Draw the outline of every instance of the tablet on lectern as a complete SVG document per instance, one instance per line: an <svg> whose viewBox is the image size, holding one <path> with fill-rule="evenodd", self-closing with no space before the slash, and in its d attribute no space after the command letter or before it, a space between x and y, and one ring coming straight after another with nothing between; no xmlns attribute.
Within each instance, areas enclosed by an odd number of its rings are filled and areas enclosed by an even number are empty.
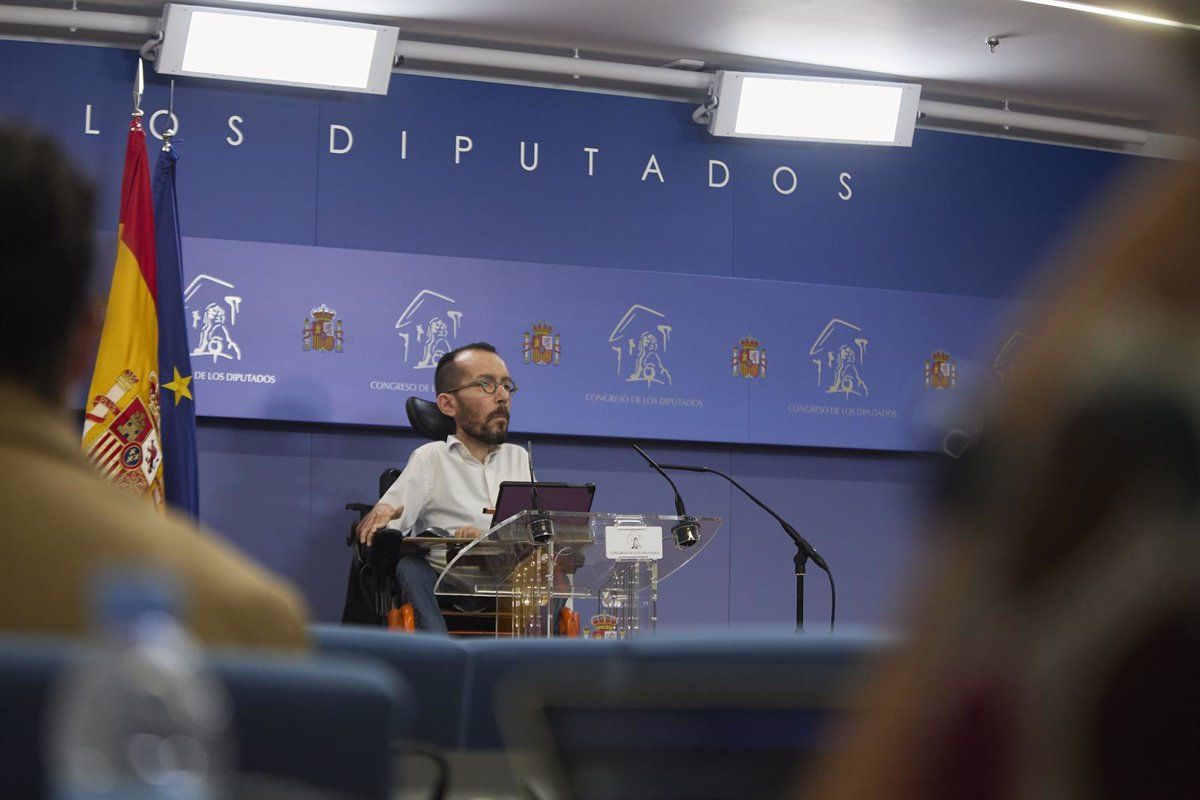
<svg viewBox="0 0 1200 800"><path fill-rule="evenodd" d="M536 486L539 510L586 513L590 511L594 497L595 488L593 484L576 485L554 482L518 482L506 481L501 483L491 524L492 528L523 511L534 509L531 486Z"/></svg>

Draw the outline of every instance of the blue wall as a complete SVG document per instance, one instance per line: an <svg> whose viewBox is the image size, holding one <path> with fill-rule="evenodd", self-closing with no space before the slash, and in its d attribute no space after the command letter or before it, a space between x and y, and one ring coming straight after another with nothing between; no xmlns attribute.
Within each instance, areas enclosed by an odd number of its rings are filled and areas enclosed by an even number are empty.
<svg viewBox="0 0 1200 800"><path fill-rule="evenodd" d="M181 227L188 236L776 280L1014 299L1070 221L1089 210L1122 159L1095 152L918 131L913 149L786 146L749 141L715 142L691 122L687 104L443 79L394 76L389 97L338 96L180 81L175 92L185 156L180 168ZM209 524L305 589L319 619L335 619L340 611L347 563L345 501L370 499L381 468L402 464L418 442L408 430L205 418L200 425L202 513ZM927 455L882 452L671 443L651 445L654 455L728 469L787 517L820 548L839 576L839 619L848 622L885 622L905 596L907 577L922 551L920 514L935 467ZM114 220L134 55L124 51L2 41L0 48L0 115L53 131L95 176L104 194L100 220ZM718 540L663 588L663 624L790 621L792 613L791 547L769 519L714 479L686 475L680 483L692 511L728 520ZM669 511L670 495L623 441L539 436L536 419L520 418L518 395L513 428L533 434L545 478L596 482L598 510ZM826 617L829 597L821 576L809 573L809 620ZM329 154L329 125L345 125L355 132L351 153ZM542 166L533 174L520 168L519 141L540 142ZM787 196L772 189L771 173L782 164L795 171L800 184ZM707 187L709 158L728 162L733 176L728 188ZM150 75L146 109L165 107L165 83ZM452 162L456 134L472 135L475 147L459 167ZM245 143L231 148L227 118L242 116ZM652 152L667 180L640 180ZM841 172L852 173L853 199L839 198ZM586 176L585 146L598 147L595 176ZM87 104L98 135L83 131ZM401 131L407 132L407 158L400 158Z"/></svg>

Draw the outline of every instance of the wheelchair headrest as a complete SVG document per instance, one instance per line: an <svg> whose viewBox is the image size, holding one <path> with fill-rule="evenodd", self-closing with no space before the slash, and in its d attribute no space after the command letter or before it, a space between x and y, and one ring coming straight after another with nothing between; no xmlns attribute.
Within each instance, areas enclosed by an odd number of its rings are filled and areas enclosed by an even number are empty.
<svg viewBox="0 0 1200 800"><path fill-rule="evenodd" d="M456 425L454 419L443 414L434 402L413 396L407 399L405 405L407 415L410 423L414 429L427 438L444 441L456 431Z"/></svg>

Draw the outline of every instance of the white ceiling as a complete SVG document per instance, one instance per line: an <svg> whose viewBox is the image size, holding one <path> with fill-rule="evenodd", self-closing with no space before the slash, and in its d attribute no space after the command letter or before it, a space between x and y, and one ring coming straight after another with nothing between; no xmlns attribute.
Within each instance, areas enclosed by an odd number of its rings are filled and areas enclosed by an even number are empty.
<svg viewBox="0 0 1200 800"><path fill-rule="evenodd" d="M1200 31L1141 24L1011 0L263 0L253 3L224 0L199 0L200 4L290 9L398 25L404 38L567 54L579 47L582 57L660 65L683 57L704 61L707 67L845 74L862 72L923 83L923 96L939 99L1009 101L1016 107L1072 114L1194 136L1198 131L1182 128L1172 112L1182 104L1200 103ZM1115 7L1131 7L1200 25L1200 0L1093 0ZM152 0L79 1L80 9L158 16L164 3ZM24 0L20 4L69 9L71 2ZM1002 39L992 54L983 40L994 35ZM1191 58L1190 71L1181 68L1181 61Z"/></svg>

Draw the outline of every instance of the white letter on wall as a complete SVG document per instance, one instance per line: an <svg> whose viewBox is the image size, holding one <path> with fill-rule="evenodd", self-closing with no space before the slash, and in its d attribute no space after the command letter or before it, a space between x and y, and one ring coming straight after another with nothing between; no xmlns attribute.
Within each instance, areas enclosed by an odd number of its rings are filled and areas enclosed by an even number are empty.
<svg viewBox="0 0 1200 800"><path fill-rule="evenodd" d="M351 131L348 127L338 124L331 124L329 138L329 154L344 154L351 151L353 144L353 136ZM336 135L337 131L343 132L346 136L346 143L344 148L336 148Z"/></svg>
<svg viewBox="0 0 1200 800"><path fill-rule="evenodd" d="M473 149L473 142L470 137L463 135L457 135L455 138L455 165L461 164L461 155Z"/></svg>
<svg viewBox="0 0 1200 800"><path fill-rule="evenodd" d="M724 162L719 160L709 159L709 188L722 188L728 184L730 175L728 165ZM714 166L719 166L722 170L724 174L723 179L718 183L714 181Z"/></svg>
<svg viewBox="0 0 1200 800"><path fill-rule="evenodd" d="M838 193L839 198L845 201L850 200L853 194L849 182L852 177L848 172L842 172L839 176L839 181L845 191Z"/></svg>
<svg viewBox="0 0 1200 800"><path fill-rule="evenodd" d="M537 169L539 154L539 143L534 141L533 150L533 161L532 165L526 164L526 141L521 141L520 155L522 168L527 171L533 171Z"/></svg>
<svg viewBox="0 0 1200 800"><path fill-rule="evenodd" d="M176 136L179 132L179 122L177 116L165 109L159 109L152 114L148 123L149 130L153 137L162 140L164 137L156 130L156 123L159 118L165 115L170 115L171 123L172 127L170 131Z"/></svg>
<svg viewBox="0 0 1200 800"><path fill-rule="evenodd" d="M652 173L657 175L660 183L665 183L663 175L660 169L655 155L651 154L650 158L644 171L641 180L645 181L648 175Z"/></svg>
<svg viewBox="0 0 1200 800"><path fill-rule="evenodd" d="M231 146L240 146L244 141L244 133L237 127L235 123L243 123L244 119L236 114L228 118L227 125L236 136L236 140L230 136L225 137L226 142Z"/></svg>
<svg viewBox="0 0 1200 800"><path fill-rule="evenodd" d="M92 135L98 135L100 131L91 127L92 108L92 104L87 104L85 110L85 134Z"/></svg>
<svg viewBox="0 0 1200 800"><path fill-rule="evenodd" d="M588 176L594 176L594 155L598 152L598 148L588 147L584 147L584 151L588 153Z"/></svg>
<svg viewBox="0 0 1200 800"><path fill-rule="evenodd" d="M798 179L796 173L790 168L786 166L780 166L774 171L772 179L775 188L781 195L788 195L792 193L796 190L798 183ZM791 178L791 186L786 190L780 186L778 179L781 173L787 173Z"/></svg>
<svg viewBox="0 0 1200 800"><path fill-rule="evenodd" d="M401 135L401 159L406 161L407 145L407 130L402 130Z"/></svg>

